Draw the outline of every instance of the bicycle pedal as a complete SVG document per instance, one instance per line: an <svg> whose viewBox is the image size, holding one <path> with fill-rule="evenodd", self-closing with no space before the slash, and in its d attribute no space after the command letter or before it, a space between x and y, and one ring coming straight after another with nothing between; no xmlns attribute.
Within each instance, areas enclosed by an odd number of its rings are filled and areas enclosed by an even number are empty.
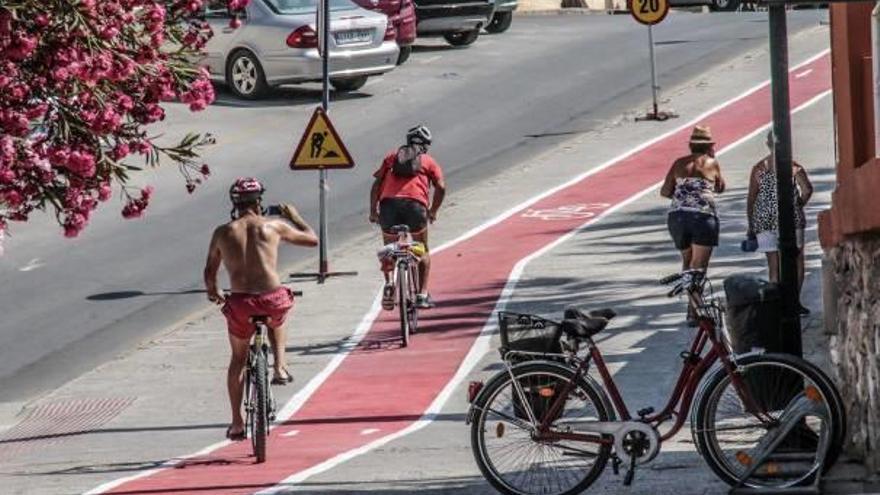
<svg viewBox="0 0 880 495"><path fill-rule="evenodd" d="M622 465L622 460L615 454L612 458L612 468L614 475L619 475L619 470L621 463Z"/></svg>
<svg viewBox="0 0 880 495"><path fill-rule="evenodd" d="M632 483L634 479L635 469L636 468L630 468L627 472L625 476L623 481L623 485L629 487Z"/></svg>

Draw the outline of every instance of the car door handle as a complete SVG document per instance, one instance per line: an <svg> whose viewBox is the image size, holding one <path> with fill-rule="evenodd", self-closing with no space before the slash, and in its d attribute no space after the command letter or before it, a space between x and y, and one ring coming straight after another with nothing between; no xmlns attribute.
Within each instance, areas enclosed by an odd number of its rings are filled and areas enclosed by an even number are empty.
<svg viewBox="0 0 880 495"><path fill-rule="evenodd" d="M225 28L223 28L222 31L224 33L231 33L235 32L236 29L235 28L227 27Z"/></svg>

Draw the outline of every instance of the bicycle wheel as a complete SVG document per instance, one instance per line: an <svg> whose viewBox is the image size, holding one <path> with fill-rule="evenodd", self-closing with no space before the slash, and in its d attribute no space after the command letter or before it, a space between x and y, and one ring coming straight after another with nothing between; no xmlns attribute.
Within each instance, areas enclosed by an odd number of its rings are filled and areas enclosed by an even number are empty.
<svg viewBox="0 0 880 495"><path fill-rule="evenodd" d="M269 426L269 414L270 406L267 361L267 356L262 350L258 350L254 359L252 398L251 402L253 411L251 415L251 435L253 448L257 463L266 462L266 449Z"/></svg>
<svg viewBox="0 0 880 495"><path fill-rule="evenodd" d="M471 431L471 443L475 459L483 475L496 490L507 495L566 495L580 493L593 483L602 472L610 456L611 445L564 440L538 440L533 438L527 407L539 421L547 414L555 399L555 391L562 391L563 386L577 380L564 405L551 424L552 431L571 431L570 427L560 424L564 420L612 421L612 413L606 408L602 393L581 377L575 377L575 371L558 364L542 361L531 361L513 367L510 373L502 371L489 380L473 407L475 411ZM513 377L519 382L523 395L516 391Z"/></svg>
<svg viewBox="0 0 880 495"><path fill-rule="evenodd" d="M410 295L410 285L408 264L404 262L399 262L397 272L397 303L399 311L400 326L401 332L402 346L407 347L409 343L410 329L409 307L410 303L409 299Z"/></svg>
<svg viewBox="0 0 880 495"><path fill-rule="evenodd" d="M778 354L763 354L737 359L736 381L722 368L709 377L697 403L692 428L698 443L698 450L715 473L728 484L759 488L781 488L801 485L811 482L816 470L824 430L828 444L823 468L826 472L840 455L845 433L845 417L839 394L828 377L813 365L794 356ZM782 431L789 416L796 417L787 434ZM777 437L782 437L779 445L771 450L770 441ZM744 480L748 473L757 463L757 469Z"/></svg>

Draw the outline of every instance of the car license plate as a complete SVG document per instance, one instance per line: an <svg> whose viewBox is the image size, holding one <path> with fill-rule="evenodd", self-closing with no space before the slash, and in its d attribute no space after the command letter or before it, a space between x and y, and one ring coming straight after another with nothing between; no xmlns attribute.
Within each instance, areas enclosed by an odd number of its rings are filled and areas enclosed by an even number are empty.
<svg viewBox="0 0 880 495"><path fill-rule="evenodd" d="M364 29L365 30L354 30L342 31L334 33L336 44L340 46L368 42L372 41L372 31Z"/></svg>

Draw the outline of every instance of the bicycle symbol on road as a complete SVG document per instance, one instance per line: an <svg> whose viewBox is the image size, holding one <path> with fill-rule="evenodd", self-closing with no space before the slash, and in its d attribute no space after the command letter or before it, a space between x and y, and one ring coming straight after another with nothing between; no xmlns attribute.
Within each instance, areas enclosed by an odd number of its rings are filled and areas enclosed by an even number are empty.
<svg viewBox="0 0 880 495"><path fill-rule="evenodd" d="M580 204L566 205L548 209L529 209L521 215L525 218L533 218L548 221L560 220L583 219L594 217L598 211L604 210L611 206L607 203L584 203Z"/></svg>

